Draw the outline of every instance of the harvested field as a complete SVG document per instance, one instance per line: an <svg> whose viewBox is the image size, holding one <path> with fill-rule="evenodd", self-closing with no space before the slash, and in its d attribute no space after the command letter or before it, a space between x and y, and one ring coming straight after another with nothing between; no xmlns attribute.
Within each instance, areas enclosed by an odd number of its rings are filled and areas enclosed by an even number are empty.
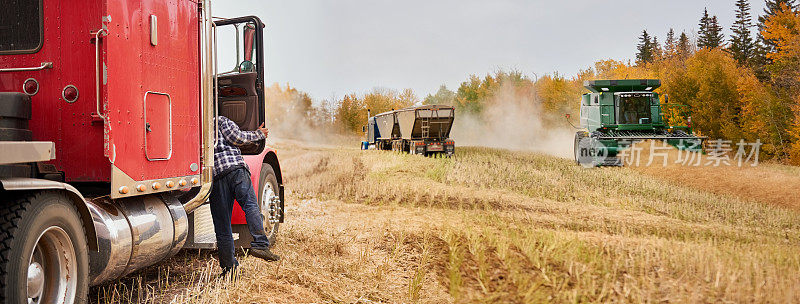
<svg viewBox="0 0 800 304"><path fill-rule="evenodd" d="M92 303L446 303L501 302L505 303L568 302L800 302L800 205L778 202L770 196L748 195L747 189L724 192L725 184L709 185L719 177L682 178L702 173L678 168L615 168L585 169L565 159L534 153L469 147L459 148L455 159L431 158L385 152L325 147L311 148L287 141L278 145L288 196L287 221L275 249L284 259L273 264L242 256L243 272L241 280L232 282L212 278L218 271L212 252L184 251L173 259L122 280L92 289ZM795 168L771 165L751 169L772 176L784 171L787 184L796 173ZM795 199L794 188L769 188ZM707 171L711 174L730 175L729 171ZM759 176L746 170L742 176Z"/></svg>

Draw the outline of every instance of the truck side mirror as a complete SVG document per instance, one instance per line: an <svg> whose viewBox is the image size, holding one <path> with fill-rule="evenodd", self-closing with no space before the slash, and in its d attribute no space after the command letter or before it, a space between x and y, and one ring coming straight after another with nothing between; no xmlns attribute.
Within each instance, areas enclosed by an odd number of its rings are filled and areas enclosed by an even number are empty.
<svg viewBox="0 0 800 304"><path fill-rule="evenodd" d="M362 126L362 132L366 132L366 126Z"/></svg>
<svg viewBox="0 0 800 304"><path fill-rule="evenodd" d="M668 104L669 102L669 96L666 94L664 94L664 104Z"/></svg>

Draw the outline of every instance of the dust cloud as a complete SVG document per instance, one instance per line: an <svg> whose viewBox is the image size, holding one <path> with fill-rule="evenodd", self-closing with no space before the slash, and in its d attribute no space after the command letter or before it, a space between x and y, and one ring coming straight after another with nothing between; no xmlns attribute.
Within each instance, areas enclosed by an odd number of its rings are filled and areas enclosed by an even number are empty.
<svg viewBox="0 0 800 304"><path fill-rule="evenodd" d="M563 158L572 158L573 149L574 131L563 117L549 117L542 109L541 104L534 93L522 94L511 84L506 83L502 85L492 98L487 101L481 114L457 113L451 135L457 146L477 146L539 152Z"/></svg>
<svg viewBox="0 0 800 304"><path fill-rule="evenodd" d="M355 146L351 143L358 138L354 135L345 135L336 128L332 116L333 107L329 101L325 100L314 106L309 97L300 92L282 88L279 86L273 85L266 90L265 95L267 102L267 121L266 126L270 131L270 135L267 141L268 145L278 142L301 142L305 145L324 146Z"/></svg>

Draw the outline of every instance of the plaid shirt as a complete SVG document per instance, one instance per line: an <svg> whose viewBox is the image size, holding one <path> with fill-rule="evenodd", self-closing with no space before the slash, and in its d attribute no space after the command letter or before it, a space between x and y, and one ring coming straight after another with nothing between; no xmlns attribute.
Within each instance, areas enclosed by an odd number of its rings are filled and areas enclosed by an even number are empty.
<svg viewBox="0 0 800 304"><path fill-rule="evenodd" d="M217 122L218 126L217 139L214 150L214 161L215 163L213 173L216 176L228 169L239 166L247 168L241 155L240 146L267 138L259 131L241 131L239 127L232 121L226 117L222 116L217 116Z"/></svg>

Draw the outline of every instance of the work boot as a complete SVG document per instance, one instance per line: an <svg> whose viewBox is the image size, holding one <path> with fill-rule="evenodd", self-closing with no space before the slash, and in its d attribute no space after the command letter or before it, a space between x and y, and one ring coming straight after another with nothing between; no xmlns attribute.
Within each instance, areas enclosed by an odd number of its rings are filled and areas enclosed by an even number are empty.
<svg viewBox="0 0 800 304"><path fill-rule="evenodd" d="M268 261L277 261L281 258L279 256L273 253L267 248L260 249L256 248L251 248L249 252L252 256Z"/></svg>

